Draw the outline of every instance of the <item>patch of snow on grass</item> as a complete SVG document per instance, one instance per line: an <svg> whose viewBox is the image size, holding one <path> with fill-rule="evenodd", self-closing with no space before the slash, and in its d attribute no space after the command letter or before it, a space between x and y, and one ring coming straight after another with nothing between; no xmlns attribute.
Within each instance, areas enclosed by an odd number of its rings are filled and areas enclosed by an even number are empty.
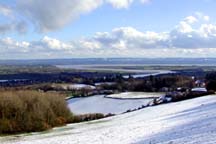
<svg viewBox="0 0 216 144"><path fill-rule="evenodd" d="M106 98L112 98L127 99L143 99L141 98L145 99L143 98L148 99L157 98L163 95L165 95L165 93L158 93L142 92L125 92L123 93L115 94L107 95Z"/></svg>

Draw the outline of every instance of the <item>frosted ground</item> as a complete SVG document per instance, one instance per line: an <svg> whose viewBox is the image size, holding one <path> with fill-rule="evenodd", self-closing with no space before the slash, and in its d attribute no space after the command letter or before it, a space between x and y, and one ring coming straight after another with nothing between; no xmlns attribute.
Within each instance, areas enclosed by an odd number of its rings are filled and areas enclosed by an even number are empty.
<svg viewBox="0 0 216 144"><path fill-rule="evenodd" d="M113 94L105 96L106 98L110 98L123 99L148 99L157 98L163 95L165 95L165 93L161 93L145 92L122 92L124 93L117 94Z"/></svg>
<svg viewBox="0 0 216 144"><path fill-rule="evenodd" d="M84 98L75 98L68 100L68 106L73 113L78 114L94 113L98 113L109 114L107 113L119 114L125 112L130 109L130 110L135 109L142 106L143 105L147 105L151 100L152 102L153 98L137 99L117 99L107 98L103 95L95 95L97 96L93 96ZM138 93L126 93L129 95L126 97L132 97L136 95ZM116 94L119 95L121 98L122 94L121 94ZM161 94L157 94L160 95L161 97Z"/></svg>
<svg viewBox="0 0 216 144"><path fill-rule="evenodd" d="M0 138L0 143L3 144L78 144L88 143L95 144L111 144L109 143L118 144L129 144L133 143L138 144L155 144L159 143L164 144L204 144L216 144L216 96L214 95L179 102L150 107L137 111L100 120L77 124L73 124L63 127L54 129L46 132L29 135L10 136L8 137Z"/></svg>

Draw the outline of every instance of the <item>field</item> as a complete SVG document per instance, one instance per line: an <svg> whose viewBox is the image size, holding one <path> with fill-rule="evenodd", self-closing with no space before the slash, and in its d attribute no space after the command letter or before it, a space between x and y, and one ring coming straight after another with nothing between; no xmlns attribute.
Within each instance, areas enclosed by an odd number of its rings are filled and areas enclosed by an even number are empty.
<svg viewBox="0 0 216 144"><path fill-rule="evenodd" d="M100 113L107 114L111 113L114 114L120 114L127 111L128 110L132 110L142 106L143 105L147 105L151 100L152 102L152 98L148 99L119 99L107 98L103 96L105 95L95 95L97 96L93 96L85 98L75 98L71 99L68 101L68 105L71 111L76 114L96 113Z"/></svg>

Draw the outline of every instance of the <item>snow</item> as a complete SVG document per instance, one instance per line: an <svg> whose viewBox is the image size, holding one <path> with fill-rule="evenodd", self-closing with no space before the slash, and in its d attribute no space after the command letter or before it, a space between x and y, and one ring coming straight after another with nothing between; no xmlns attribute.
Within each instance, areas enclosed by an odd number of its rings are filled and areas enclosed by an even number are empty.
<svg viewBox="0 0 216 144"><path fill-rule="evenodd" d="M78 114L94 113L98 113L109 114L107 113L119 114L125 112L130 109L130 110L135 109L142 106L142 105L146 105L153 99L132 99L134 100L127 99L123 100L119 99L113 99L104 97L104 95L95 95L97 96L93 96L84 98L74 98L69 100L68 102L68 106L73 113Z"/></svg>
<svg viewBox="0 0 216 144"><path fill-rule="evenodd" d="M95 86L108 85L115 85L117 83L115 82L97 82L99 83L95 83Z"/></svg>
<svg viewBox="0 0 216 144"><path fill-rule="evenodd" d="M116 94L107 95L106 98L111 98L126 99L143 99L141 98L145 99L148 99L157 98L163 95L165 95L165 93L158 93L142 92L126 92L122 93Z"/></svg>
<svg viewBox="0 0 216 144"><path fill-rule="evenodd" d="M81 89L86 89L84 88L89 89L96 89L95 86L84 84L71 84L67 86L69 89L78 89L76 90Z"/></svg>
<svg viewBox="0 0 216 144"><path fill-rule="evenodd" d="M25 135L11 136L0 138L0 143L3 144L78 144L88 143L95 144L101 143L106 144L129 144L133 143L138 144L155 144L159 143L164 144L198 144L203 143L208 144L212 144L216 143L216 95L212 95L188 100L175 103L164 104L162 105L150 107L137 111L100 120L77 124L73 124L63 127L54 129L47 132L39 133L35 133L31 135Z"/></svg>
<svg viewBox="0 0 216 144"><path fill-rule="evenodd" d="M194 88L190 91L197 92L207 92L207 89L206 88L202 88L201 86L201 88L197 87L198 88Z"/></svg>

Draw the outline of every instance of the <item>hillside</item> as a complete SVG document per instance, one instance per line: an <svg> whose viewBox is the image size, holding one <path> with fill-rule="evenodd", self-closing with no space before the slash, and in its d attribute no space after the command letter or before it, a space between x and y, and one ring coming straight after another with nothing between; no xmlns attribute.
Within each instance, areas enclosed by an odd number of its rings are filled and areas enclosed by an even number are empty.
<svg viewBox="0 0 216 144"><path fill-rule="evenodd" d="M78 124L72 124L65 127L57 128L47 132L22 135L5 137L0 139L0 144L51 144L57 144L90 143L114 143L125 143L152 144L161 143L165 144L194 143L216 143L216 120L216 96L214 95L184 101L146 108L138 111L117 116L95 121Z"/></svg>

